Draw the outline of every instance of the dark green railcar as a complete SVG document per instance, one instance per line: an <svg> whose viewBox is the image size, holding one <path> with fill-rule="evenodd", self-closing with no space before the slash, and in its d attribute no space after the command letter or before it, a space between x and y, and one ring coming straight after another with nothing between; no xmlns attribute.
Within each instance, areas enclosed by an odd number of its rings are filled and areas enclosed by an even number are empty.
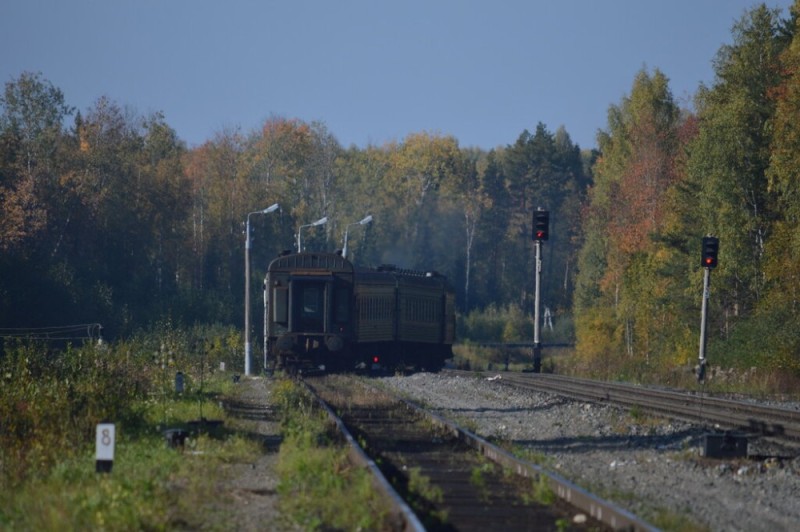
<svg viewBox="0 0 800 532"><path fill-rule="evenodd" d="M265 291L267 314L265 333L268 358L287 368L313 368L336 371L363 368L391 368L406 367L436 371L442 368L446 359L451 358L455 331L454 294L445 277L433 272L413 271L384 266L377 269L358 269L338 254L324 253L301 253L281 256L270 263L265 281Z"/></svg>

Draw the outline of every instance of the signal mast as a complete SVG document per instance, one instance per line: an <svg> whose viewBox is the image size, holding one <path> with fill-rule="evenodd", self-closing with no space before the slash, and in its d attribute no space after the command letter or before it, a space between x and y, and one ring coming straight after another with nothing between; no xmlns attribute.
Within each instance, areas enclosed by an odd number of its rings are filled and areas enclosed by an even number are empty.
<svg viewBox="0 0 800 532"><path fill-rule="evenodd" d="M535 288L534 311L534 335L533 358L533 373L541 373L541 351L540 328L540 292L542 261L541 254L543 242L549 239L549 211L545 210L540 207L533 214L533 219L532 238L535 244L536 263L535 266Z"/></svg>
<svg viewBox="0 0 800 532"><path fill-rule="evenodd" d="M699 364L697 374L698 381L702 382L704 380L706 368L706 358L705 354L707 337L707 322L708 302L710 294L710 271L717 266L717 260L719 245L719 238L709 235L703 237L702 244L701 266L704 268L704 283L701 313L700 341L699 350Z"/></svg>

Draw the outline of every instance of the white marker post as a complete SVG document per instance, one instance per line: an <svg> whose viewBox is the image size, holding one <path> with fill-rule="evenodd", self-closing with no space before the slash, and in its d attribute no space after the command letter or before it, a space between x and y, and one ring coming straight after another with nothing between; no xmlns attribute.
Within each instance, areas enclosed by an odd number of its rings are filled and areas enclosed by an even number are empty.
<svg viewBox="0 0 800 532"><path fill-rule="evenodd" d="M111 423L101 423L97 425L96 434L96 473L110 473L112 469L114 457L115 437L115 425Z"/></svg>

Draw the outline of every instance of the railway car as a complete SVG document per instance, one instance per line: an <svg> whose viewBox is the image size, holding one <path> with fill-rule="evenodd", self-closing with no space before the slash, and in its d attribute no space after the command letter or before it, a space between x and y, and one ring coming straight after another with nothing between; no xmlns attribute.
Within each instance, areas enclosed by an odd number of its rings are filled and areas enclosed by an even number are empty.
<svg viewBox="0 0 800 532"><path fill-rule="evenodd" d="M438 371L451 356L455 332L455 295L445 277L434 272L414 271L385 266L374 269L356 268L338 253L290 253L277 258L269 264L265 280L266 314L265 340L269 358L279 366L292 370L316 369L330 371L342 371L364 368L410 368Z"/></svg>

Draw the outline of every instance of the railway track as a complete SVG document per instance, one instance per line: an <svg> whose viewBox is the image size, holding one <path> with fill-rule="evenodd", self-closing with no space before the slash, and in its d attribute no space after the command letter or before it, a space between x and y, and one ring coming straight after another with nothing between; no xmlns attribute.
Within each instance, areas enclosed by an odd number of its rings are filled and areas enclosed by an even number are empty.
<svg viewBox="0 0 800 532"><path fill-rule="evenodd" d="M376 481L395 503L405 530L563 530L652 530L651 526L631 514L536 466L522 461L463 429L410 403L393 397L350 376L335 375L323 377L306 377L305 384L322 401L351 444L360 447L355 452L361 462L372 468L380 467L384 480ZM542 494L557 494L557 499L551 503L542 499ZM573 519L579 513L586 521Z"/></svg>
<svg viewBox="0 0 800 532"><path fill-rule="evenodd" d="M696 394L644 387L630 384L598 381L548 374L525 374L500 372L502 383L534 391L552 393L580 400L613 404L637 410L641 412L678 419L719 429L739 431L749 437L763 437L795 446L800 444L800 411ZM452 371L456 373L474 375L474 373Z"/></svg>

